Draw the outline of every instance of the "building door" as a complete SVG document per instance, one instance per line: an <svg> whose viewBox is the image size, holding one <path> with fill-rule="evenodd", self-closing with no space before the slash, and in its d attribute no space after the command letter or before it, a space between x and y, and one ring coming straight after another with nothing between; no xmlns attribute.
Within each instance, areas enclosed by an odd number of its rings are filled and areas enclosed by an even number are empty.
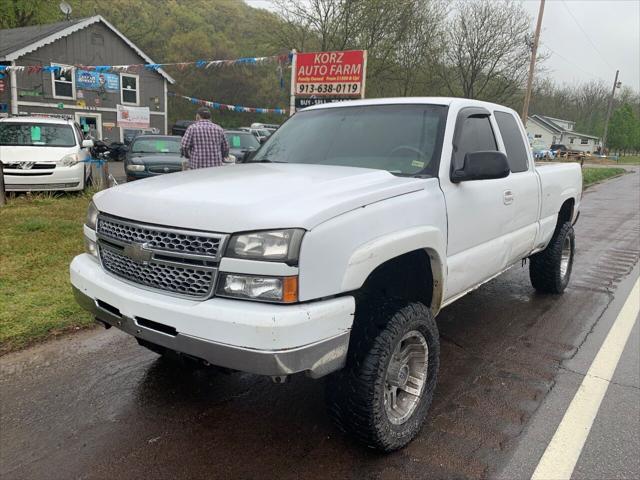
<svg viewBox="0 0 640 480"><path fill-rule="evenodd" d="M90 136L94 139L102 139L102 123L101 114L99 113L75 112L75 120L80 126L84 134Z"/></svg>

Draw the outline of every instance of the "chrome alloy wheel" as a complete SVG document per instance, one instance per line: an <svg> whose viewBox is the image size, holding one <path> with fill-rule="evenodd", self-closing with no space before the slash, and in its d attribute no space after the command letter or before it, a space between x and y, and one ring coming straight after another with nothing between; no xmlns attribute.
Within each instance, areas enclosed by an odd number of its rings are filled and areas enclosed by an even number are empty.
<svg viewBox="0 0 640 480"><path fill-rule="evenodd" d="M412 330L403 336L395 349L386 371L384 390L384 403L387 416L391 423L399 425L407 421L415 411L425 387L428 367L428 344L422 333Z"/></svg>
<svg viewBox="0 0 640 480"><path fill-rule="evenodd" d="M567 235L564 240L561 253L560 272L561 279L564 279L566 277L572 255L571 237Z"/></svg>

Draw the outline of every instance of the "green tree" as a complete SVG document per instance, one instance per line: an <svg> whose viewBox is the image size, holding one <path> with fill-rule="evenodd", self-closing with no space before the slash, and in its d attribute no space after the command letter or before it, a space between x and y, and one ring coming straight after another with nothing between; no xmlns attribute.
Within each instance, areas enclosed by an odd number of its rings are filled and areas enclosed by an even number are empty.
<svg viewBox="0 0 640 480"><path fill-rule="evenodd" d="M632 108L630 104L624 104L623 106L615 110L611 117L607 145L611 149L624 152L634 148L634 140L637 130L637 124L638 120L634 116Z"/></svg>
<svg viewBox="0 0 640 480"><path fill-rule="evenodd" d="M0 3L0 29L16 28L38 24L51 23L64 20L64 15L59 11L58 2L50 0L2 0Z"/></svg>

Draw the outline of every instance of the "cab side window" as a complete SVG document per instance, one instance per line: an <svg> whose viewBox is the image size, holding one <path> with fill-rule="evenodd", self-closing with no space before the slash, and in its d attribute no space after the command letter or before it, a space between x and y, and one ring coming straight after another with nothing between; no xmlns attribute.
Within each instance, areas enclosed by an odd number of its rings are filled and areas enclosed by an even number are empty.
<svg viewBox="0 0 640 480"><path fill-rule="evenodd" d="M509 166L512 173L522 172L528 170L528 157L526 147L522 135L515 118L512 114L505 112L494 112L495 116L505 147Z"/></svg>
<svg viewBox="0 0 640 480"><path fill-rule="evenodd" d="M497 145L488 115L473 115L464 119L461 128L460 135L457 142L457 148L454 155L454 170L463 169L465 154L480 151L497 151Z"/></svg>

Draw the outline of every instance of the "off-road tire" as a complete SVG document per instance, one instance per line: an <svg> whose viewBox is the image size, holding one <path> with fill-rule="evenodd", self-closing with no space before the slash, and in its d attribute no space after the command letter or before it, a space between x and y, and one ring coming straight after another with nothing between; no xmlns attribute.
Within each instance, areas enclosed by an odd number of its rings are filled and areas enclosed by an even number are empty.
<svg viewBox="0 0 640 480"><path fill-rule="evenodd" d="M384 304L367 304L358 308L345 368L331 375L326 382L326 395L329 414L340 429L371 448L385 452L394 451L406 445L419 433L432 400L437 379L440 350L438 328L427 306L421 303L392 302ZM428 347L428 359L427 376L422 393L413 413L404 423L397 425L390 421L385 410L384 393L386 370L396 346L406 333L416 330L423 335Z"/></svg>
<svg viewBox="0 0 640 480"><path fill-rule="evenodd" d="M552 239L546 249L531 256L529 271L531 283L536 290L543 293L562 294L568 284L570 279L575 252L575 237L573 228L570 222L566 222L555 232ZM561 272L562 255L563 247L568 240L571 250L568 266L564 276Z"/></svg>

